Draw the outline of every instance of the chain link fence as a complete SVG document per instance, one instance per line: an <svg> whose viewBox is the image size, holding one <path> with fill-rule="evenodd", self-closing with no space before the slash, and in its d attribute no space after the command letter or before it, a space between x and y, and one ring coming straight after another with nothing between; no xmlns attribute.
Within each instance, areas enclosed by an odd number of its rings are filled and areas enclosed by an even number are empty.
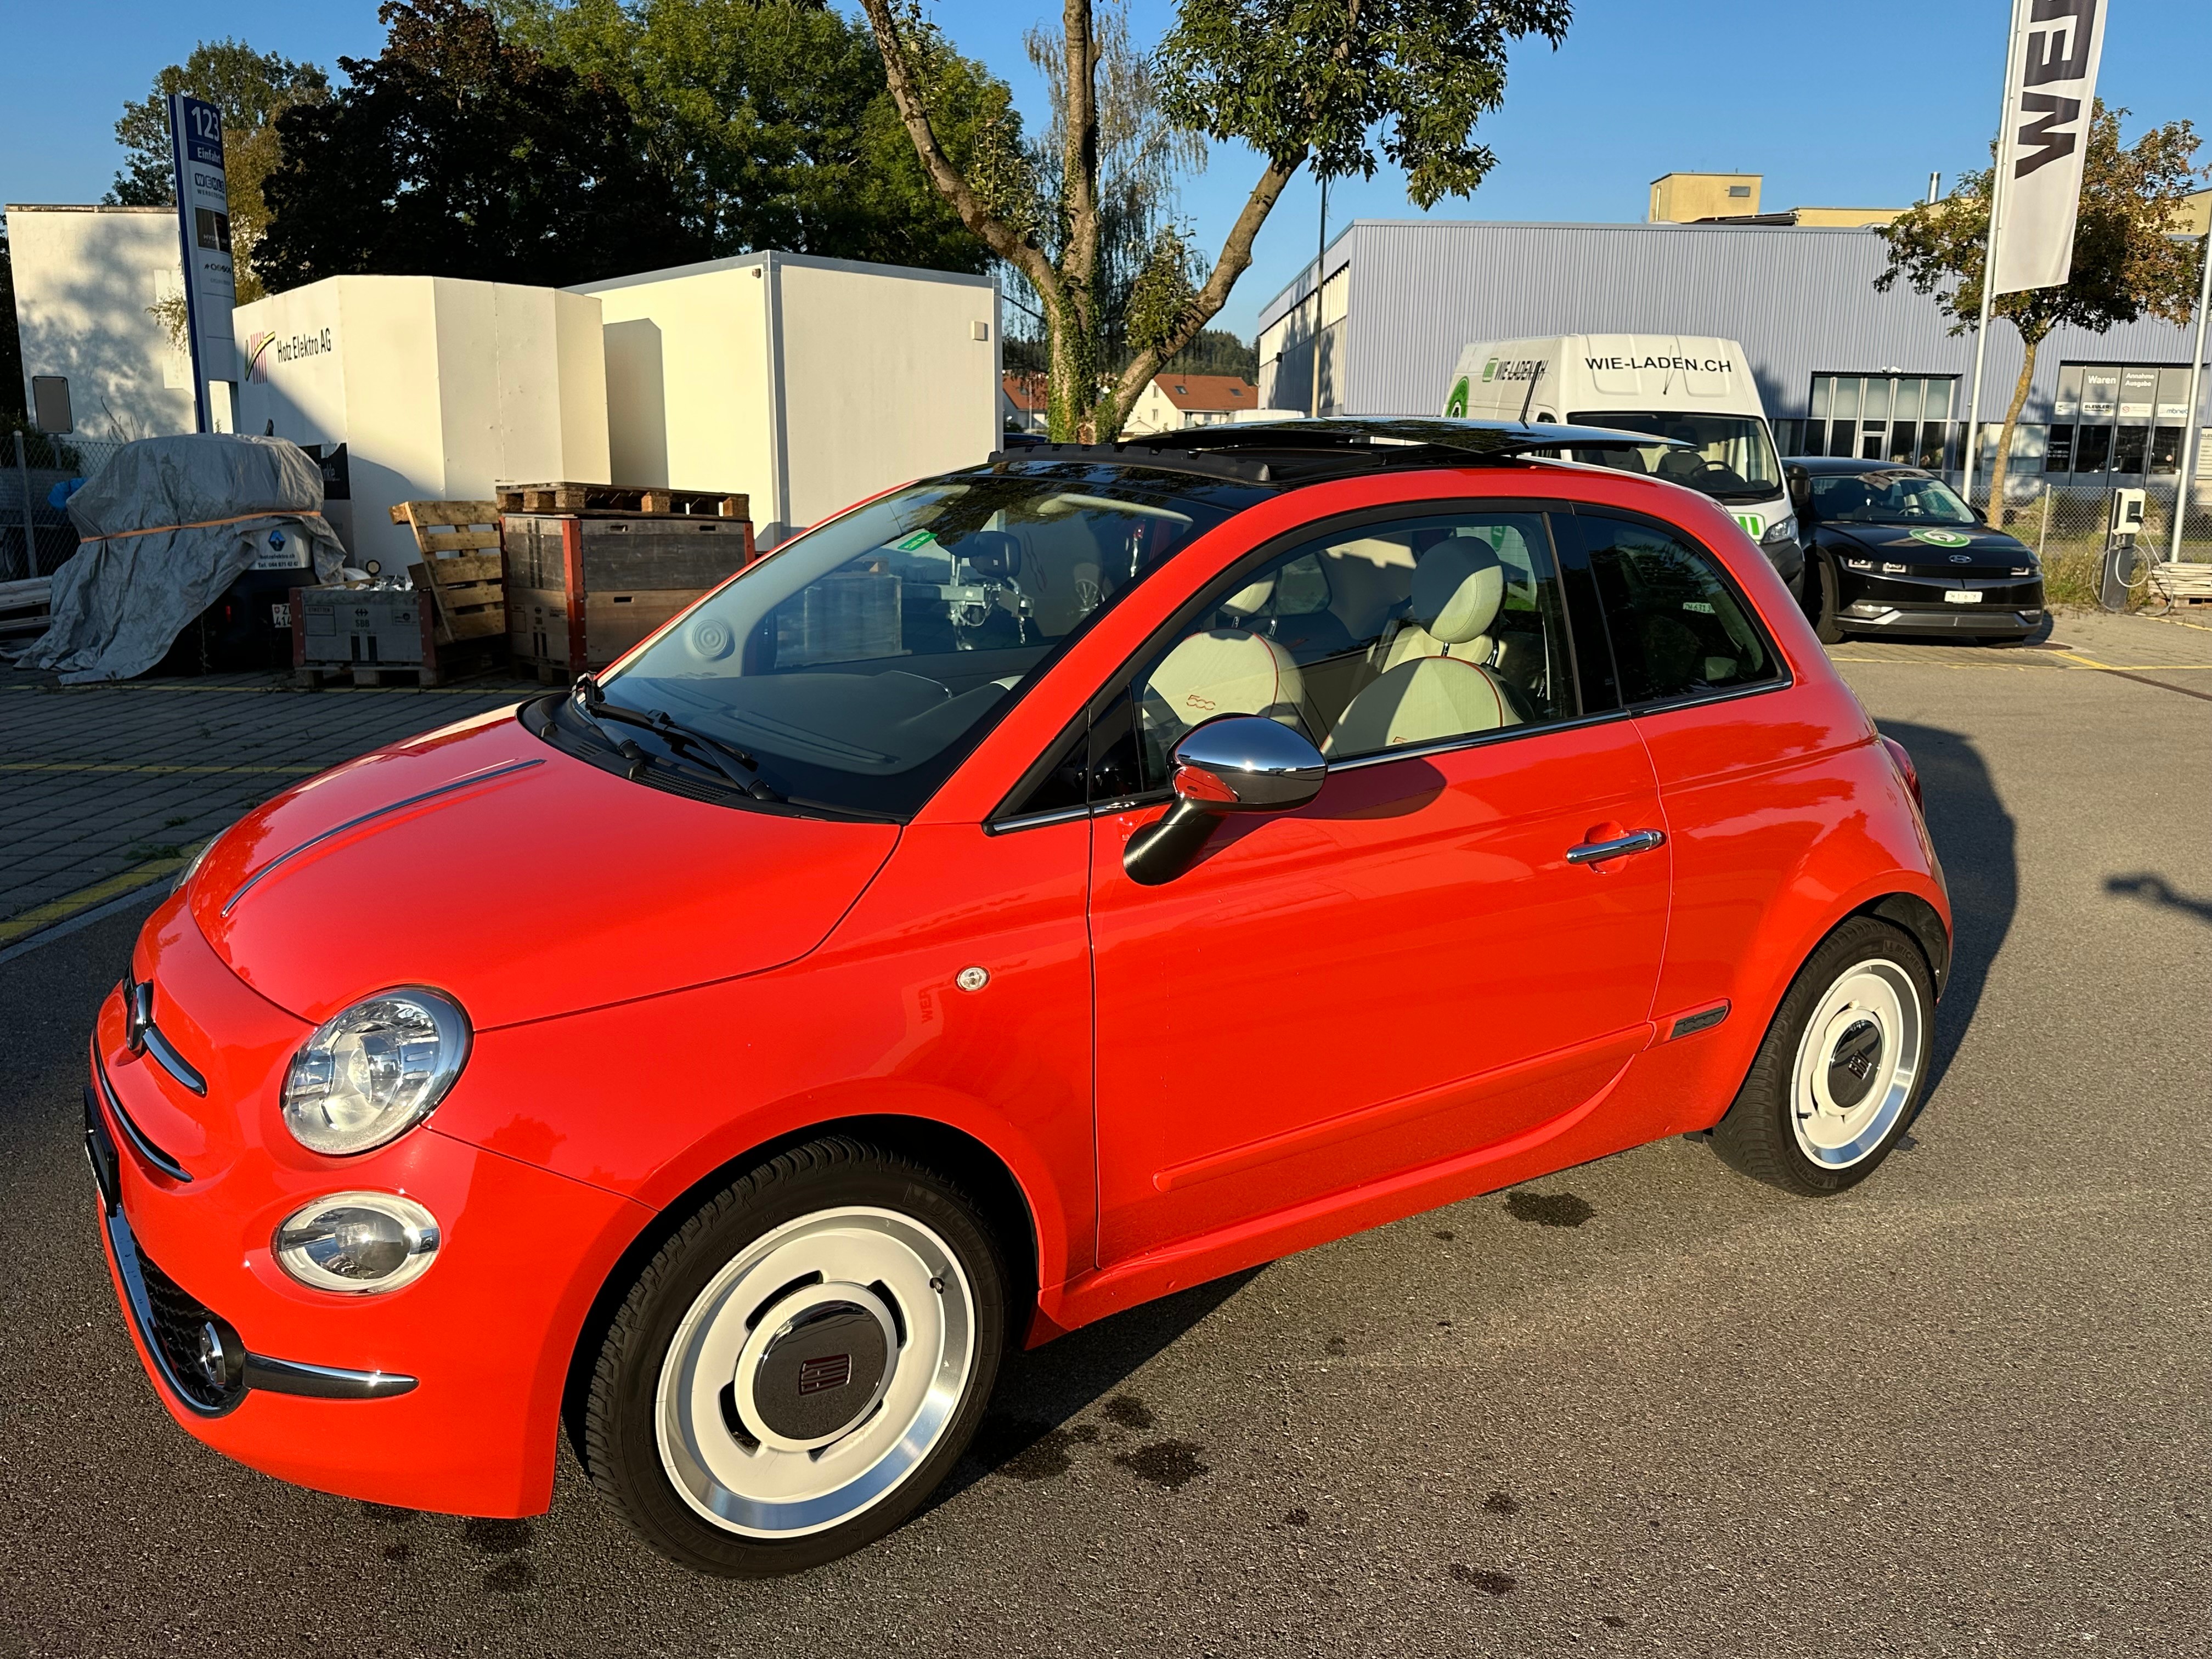
<svg viewBox="0 0 2212 1659"><path fill-rule="evenodd" d="M2054 604L2096 605L2112 513L2113 490L2057 488L2039 478L2025 486L2016 474L2008 479L2001 527L2037 551L2044 568L2046 598ZM2140 485L2145 491L2143 525L2134 543L2139 555L2146 560L2165 560L2170 545L2178 498L2184 495L2176 480L2151 479ZM2212 501L2201 483L2185 503L2180 560L2190 562L2212 562ZM1977 477L1971 503L1994 524L1988 479ZM2147 587L2138 583L2136 603L2145 603Z"/></svg>
<svg viewBox="0 0 2212 1659"><path fill-rule="evenodd" d="M15 431L0 436L0 582L51 574L77 549L78 535L63 505L69 483L94 476L123 446L119 441Z"/></svg>

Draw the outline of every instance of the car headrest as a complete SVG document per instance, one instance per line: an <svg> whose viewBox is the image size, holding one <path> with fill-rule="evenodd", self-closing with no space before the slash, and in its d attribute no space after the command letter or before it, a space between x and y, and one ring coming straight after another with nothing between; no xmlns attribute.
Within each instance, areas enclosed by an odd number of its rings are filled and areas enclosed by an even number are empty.
<svg viewBox="0 0 2212 1659"><path fill-rule="evenodd" d="M1303 678L1290 653L1269 638L1237 629L1214 629L1188 636L1174 647L1151 676L1146 686L1187 728L1225 713L1279 717L1301 714L1304 696Z"/></svg>
<svg viewBox="0 0 2212 1659"><path fill-rule="evenodd" d="M1264 608L1274 592L1277 580L1272 573L1254 581L1222 602L1220 609L1241 617L1255 616Z"/></svg>
<svg viewBox="0 0 2212 1659"><path fill-rule="evenodd" d="M1452 537L1427 550L1416 567L1412 585L1412 616L1435 638L1449 645L1471 642L1486 633L1503 604L1506 575L1499 557L1485 541L1471 537Z"/></svg>

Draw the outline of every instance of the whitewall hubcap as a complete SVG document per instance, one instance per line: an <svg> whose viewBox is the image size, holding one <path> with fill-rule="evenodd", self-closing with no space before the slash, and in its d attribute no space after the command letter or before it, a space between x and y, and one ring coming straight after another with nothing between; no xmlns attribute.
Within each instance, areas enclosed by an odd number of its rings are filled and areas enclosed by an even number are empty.
<svg viewBox="0 0 2212 1659"><path fill-rule="evenodd" d="M1841 973L1812 1011L1795 1061L1789 1103L1798 1147L1814 1162L1827 1169L1850 1168L1871 1154L1893 1128L1912 1096L1925 1053L1924 1018L1917 988L1903 968L1884 958L1870 958Z"/></svg>
<svg viewBox="0 0 2212 1659"><path fill-rule="evenodd" d="M973 1291L951 1250L933 1230L897 1212L852 1206L817 1212L782 1225L746 1247L703 1288L679 1323L662 1365L656 1396L656 1432L663 1467L682 1498L712 1525L747 1537L786 1538L823 1530L871 1508L911 1475L947 1431L974 1374L976 1323Z"/></svg>

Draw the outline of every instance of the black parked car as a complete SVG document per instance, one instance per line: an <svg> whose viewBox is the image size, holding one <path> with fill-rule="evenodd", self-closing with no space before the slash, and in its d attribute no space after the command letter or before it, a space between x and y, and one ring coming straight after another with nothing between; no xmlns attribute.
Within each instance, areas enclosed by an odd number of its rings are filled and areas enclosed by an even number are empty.
<svg viewBox="0 0 2212 1659"><path fill-rule="evenodd" d="M2025 640L2041 623L2045 607L2042 572L2033 550L1980 519L1941 478L1920 469L1835 457L1797 457L1784 461L1784 472L1808 553L1802 598L1820 640L1832 644L1856 632L1879 635L1946 634L2002 641Z"/></svg>

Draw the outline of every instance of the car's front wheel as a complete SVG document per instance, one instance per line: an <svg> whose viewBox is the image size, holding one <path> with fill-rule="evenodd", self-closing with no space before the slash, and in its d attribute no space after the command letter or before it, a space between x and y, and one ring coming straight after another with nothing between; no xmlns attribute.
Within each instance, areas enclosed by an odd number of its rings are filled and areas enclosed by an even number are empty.
<svg viewBox="0 0 2212 1659"><path fill-rule="evenodd" d="M862 1547L907 1519L941 1480L971 1439L995 1376L1005 1337L1005 1278L999 1252L981 1215L955 1185L904 1158L840 1136L784 1152L715 1195L690 1217L641 1273L607 1333L592 1382L585 1418L585 1458L592 1479L657 1551L692 1569L727 1577L765 1577L805 1570Z"/></svg>
<svg viewBox="0 0 2212 1659"><path fill-rule="evenodd" d="M1860 915L1838 927L1810 957L1786 993L1735 1102L1711 1134L1714 1149L1735 1169L1788 1191L1818 1197L1854 1187L1878 1166L1908 1127L1926 1085L1932 1045L1935 998L1932 975L1917 944L1894 924Z"/></svg>
<svg viewBox="0 0 2212 1659"><path fill-rule="evenodd" d="M1813 589L1809 608L1816 637L1823 644L1842 643L1846 637L1840 617L1839 579L1833 562L1824 556L1808 560L1805 574Z"/></svg>

